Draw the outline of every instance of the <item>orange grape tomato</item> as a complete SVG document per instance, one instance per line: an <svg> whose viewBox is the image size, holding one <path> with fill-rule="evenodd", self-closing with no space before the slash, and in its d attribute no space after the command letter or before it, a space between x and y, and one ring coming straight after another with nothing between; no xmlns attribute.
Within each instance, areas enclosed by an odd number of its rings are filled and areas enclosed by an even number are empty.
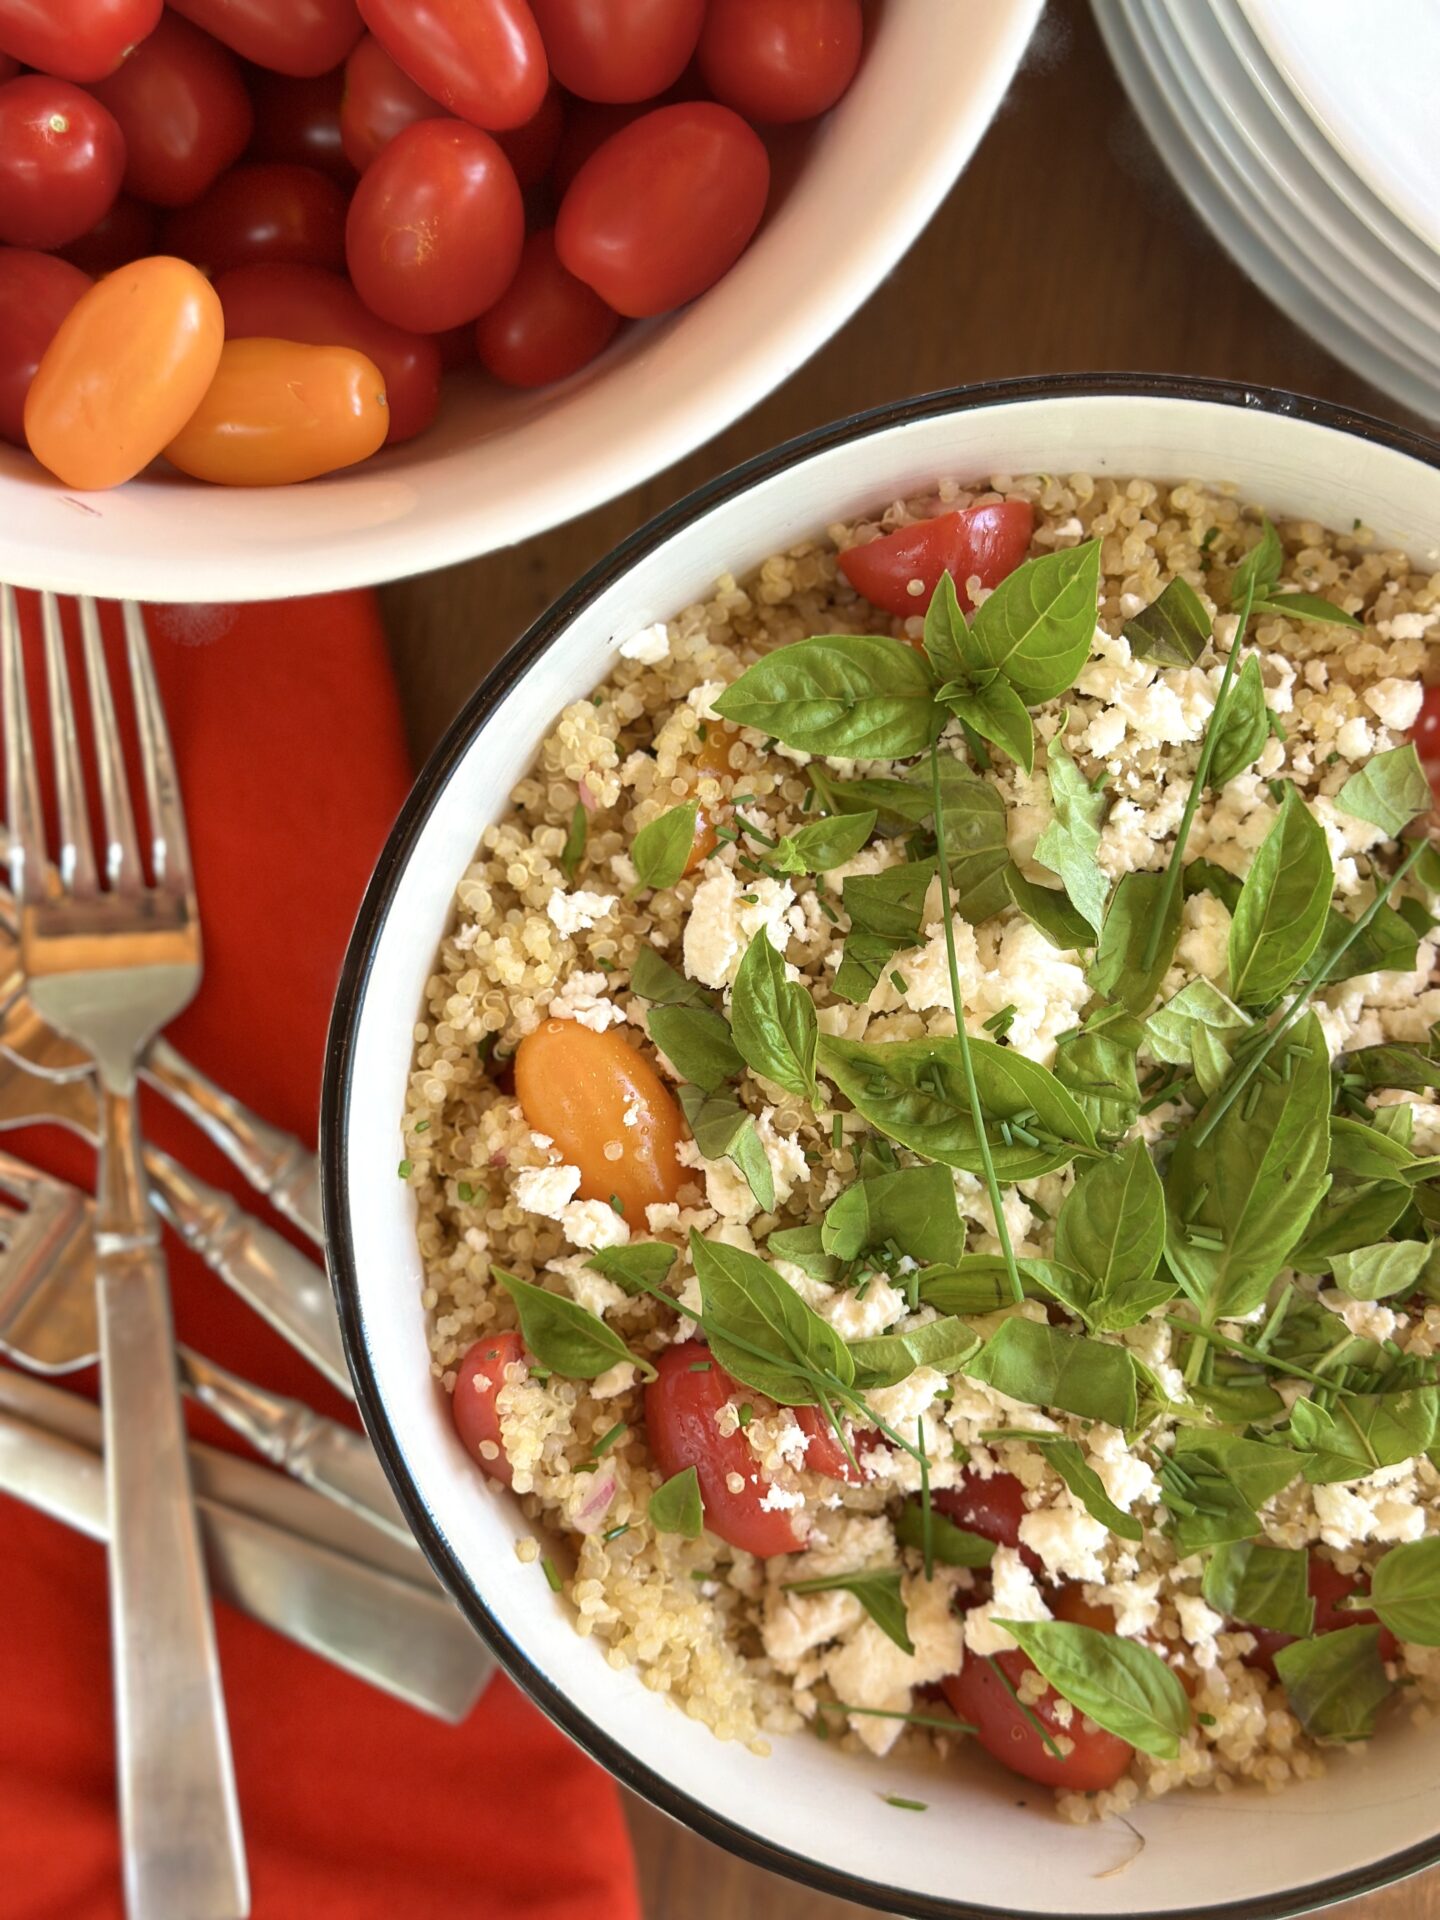
<svg viewBox="0 0 1440 1920"><path fill-rule="evenodd" d="M705 739L701 742L694 757L694 763L702 778L717 779L731 775L730 750L738 735L738 729L714 721L707 723ZM718 843L717 826L724 806L708 808L702 801L697 808L694 836L684 870L686 874L694 872L711 854Z"/></svg>
<svg viewBox="0 0 1440 1920"><path fill-rule="evenodd" d="M228 486L271 486L301 482L367 459L385 440L389 422L384 380L374 362L353 348L313 345L263 338L228 340L212 384L192 417L164 450L171 463L194 478Z"/></svg>
<svg viewBox="0 0 1440 1920"><path fill-rule="evenodd" d="M115 270L81 297L58 330L38 368L24 407L26 438L35 457L68 487L86 491L113 487L135 476L169 444L200 404L215 375L225 338L222 305L204 275L189 263L167 256L152 256Z"/></svg>
<svg viewBox="0 0 1440 1920"><path fill-rule="evenodd" d="M580 1198L606 1201L619 1199L627 1225L644 1230L646 1206L674 1200L688 1176L676 1153L687 1132L679 1108L653 1068L612 1029L597 1033L572 1020L549 1019L521 1042L515 1057L516 1092L527 1124L551 1138L564 1160L581 1170Z"/></svg>

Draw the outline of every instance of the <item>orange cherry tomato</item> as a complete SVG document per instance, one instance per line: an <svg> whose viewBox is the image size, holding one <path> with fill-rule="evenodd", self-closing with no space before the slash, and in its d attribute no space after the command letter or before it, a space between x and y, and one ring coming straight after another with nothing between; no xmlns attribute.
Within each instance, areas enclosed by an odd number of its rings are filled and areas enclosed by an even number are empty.
<svg viewBox="0 0 1440 1920"><path fill-rule="evenodd" d="M521 1335L513 1330L482 1337L467 1350L459 1367L451 1405L454 1424L464 1447L485 1474L507 1486L512 1484L513 1468L504 1448L497 1399L500 1388L506 1384L507 1369L514 1364L526 1365L526 1356ZM480 1450L487 1441L500 1449L496 1457L488 1457Z"/></svg>
<svg viewBox="0 0 1440 1920"><path fill-rule="evenodd" d="M193 416L164 450L170 462L191 477L223 485L266 486L298 483L365 460L383 444L389 426L384 381L374 362L354 349L248 337L226 342L213 382Z"/></svg>
<svg viewBox="0 0 1440 1920"><path fill-rule="evenodd" d="M224 339L223 309L213 289L196 267L172 257L154 256L115 270L82 296L61 325L40 363L26 400L24 430L33 455L68 487L83 490L112 488L137 474L172 441L202 401L219 365Z"/></svg>
<svg viewBox="0 0 1440 1920"><path fill-rule="evenodd" d="M619 1199L627 1224L644 1228L646 1206L674 1200L688 1177L675 1152L687 1133L680 1110L652 1066L612 1029L597 1033L572 1020L549 1019L521 1042L515 1057L515 1090L528 1125L552 1139L565 1161L581 1170L580 1198L600 1200Z"/></svg>
<svg viewBox="0 0 1440 1920"><path fill-rule="evenodd" d="M722 779L731 775L730 750L738 736L738 730L722 723L709 722L704 740L693 758L701 778ZM718 843L717 827L724 810L723 806L709 809L702 803L698 806L692 845L683 871L687 874L693 872L709 857Z"/></svg>

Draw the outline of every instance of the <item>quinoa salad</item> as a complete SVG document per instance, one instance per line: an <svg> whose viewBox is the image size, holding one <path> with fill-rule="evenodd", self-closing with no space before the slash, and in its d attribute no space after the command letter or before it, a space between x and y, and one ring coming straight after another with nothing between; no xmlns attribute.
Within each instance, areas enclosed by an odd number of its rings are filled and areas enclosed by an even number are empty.
<svg viewBox="0 0 1440 1920"><path fill-rule="evenodd" d="M516 1547L606 1661L752 1749L803 1732L873 1755L976 1743L1084 1821L1181 1787L1282 1786L1440 1699L1440 860L1427 834L1440 655L1440 579L1352 528L1270 519L1222 486L1003 474L976 488L951 483L805 542L619 646L603 684L564 711L463 877L416 1032L400 1172L416 1201L432 1364L486 1497L514 1498L529 1523Z"/></svg>

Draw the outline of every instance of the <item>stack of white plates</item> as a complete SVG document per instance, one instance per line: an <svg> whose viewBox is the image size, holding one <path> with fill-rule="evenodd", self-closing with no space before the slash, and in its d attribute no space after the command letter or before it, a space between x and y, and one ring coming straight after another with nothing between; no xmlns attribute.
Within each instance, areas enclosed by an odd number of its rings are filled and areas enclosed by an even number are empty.
<svg viewBox="0 0 1440 1920"><path fill-rule="evenodd" d="M1375 7L1356 0L1092 0L1101 31L1137 111L1184 192L1226 248L1279 307L1350 367L1411 409L1440 417L1440 0L1387 0Z"/></svg>

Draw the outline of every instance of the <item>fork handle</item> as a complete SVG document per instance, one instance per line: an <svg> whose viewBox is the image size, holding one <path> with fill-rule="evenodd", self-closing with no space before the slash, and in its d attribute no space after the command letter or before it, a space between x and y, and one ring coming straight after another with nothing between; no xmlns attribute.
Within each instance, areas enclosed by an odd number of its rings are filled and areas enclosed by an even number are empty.
<svg viewBox="0 0 1440 1920"><path fill-rule="evenodd" d="M157 1220L145 1195L134 1094L102 1084L100 1154L95 1240L107 1488L111 1541L108 1555L116 1703L117 1753L127 1909L132 1920L243 1920L249 1911L248 1883L223 1695L179 1397L166 1273Z"/></svg>
<svg viewBox="0 0 1440 1920"><path fill-rule="evenodd" d="M141 1075L171 1100L281 1213L318 1245L324 1245L318 1159L296 1137L266 1122L190 1064L162 1037L152 1043L141 1063Z"/></svg>

